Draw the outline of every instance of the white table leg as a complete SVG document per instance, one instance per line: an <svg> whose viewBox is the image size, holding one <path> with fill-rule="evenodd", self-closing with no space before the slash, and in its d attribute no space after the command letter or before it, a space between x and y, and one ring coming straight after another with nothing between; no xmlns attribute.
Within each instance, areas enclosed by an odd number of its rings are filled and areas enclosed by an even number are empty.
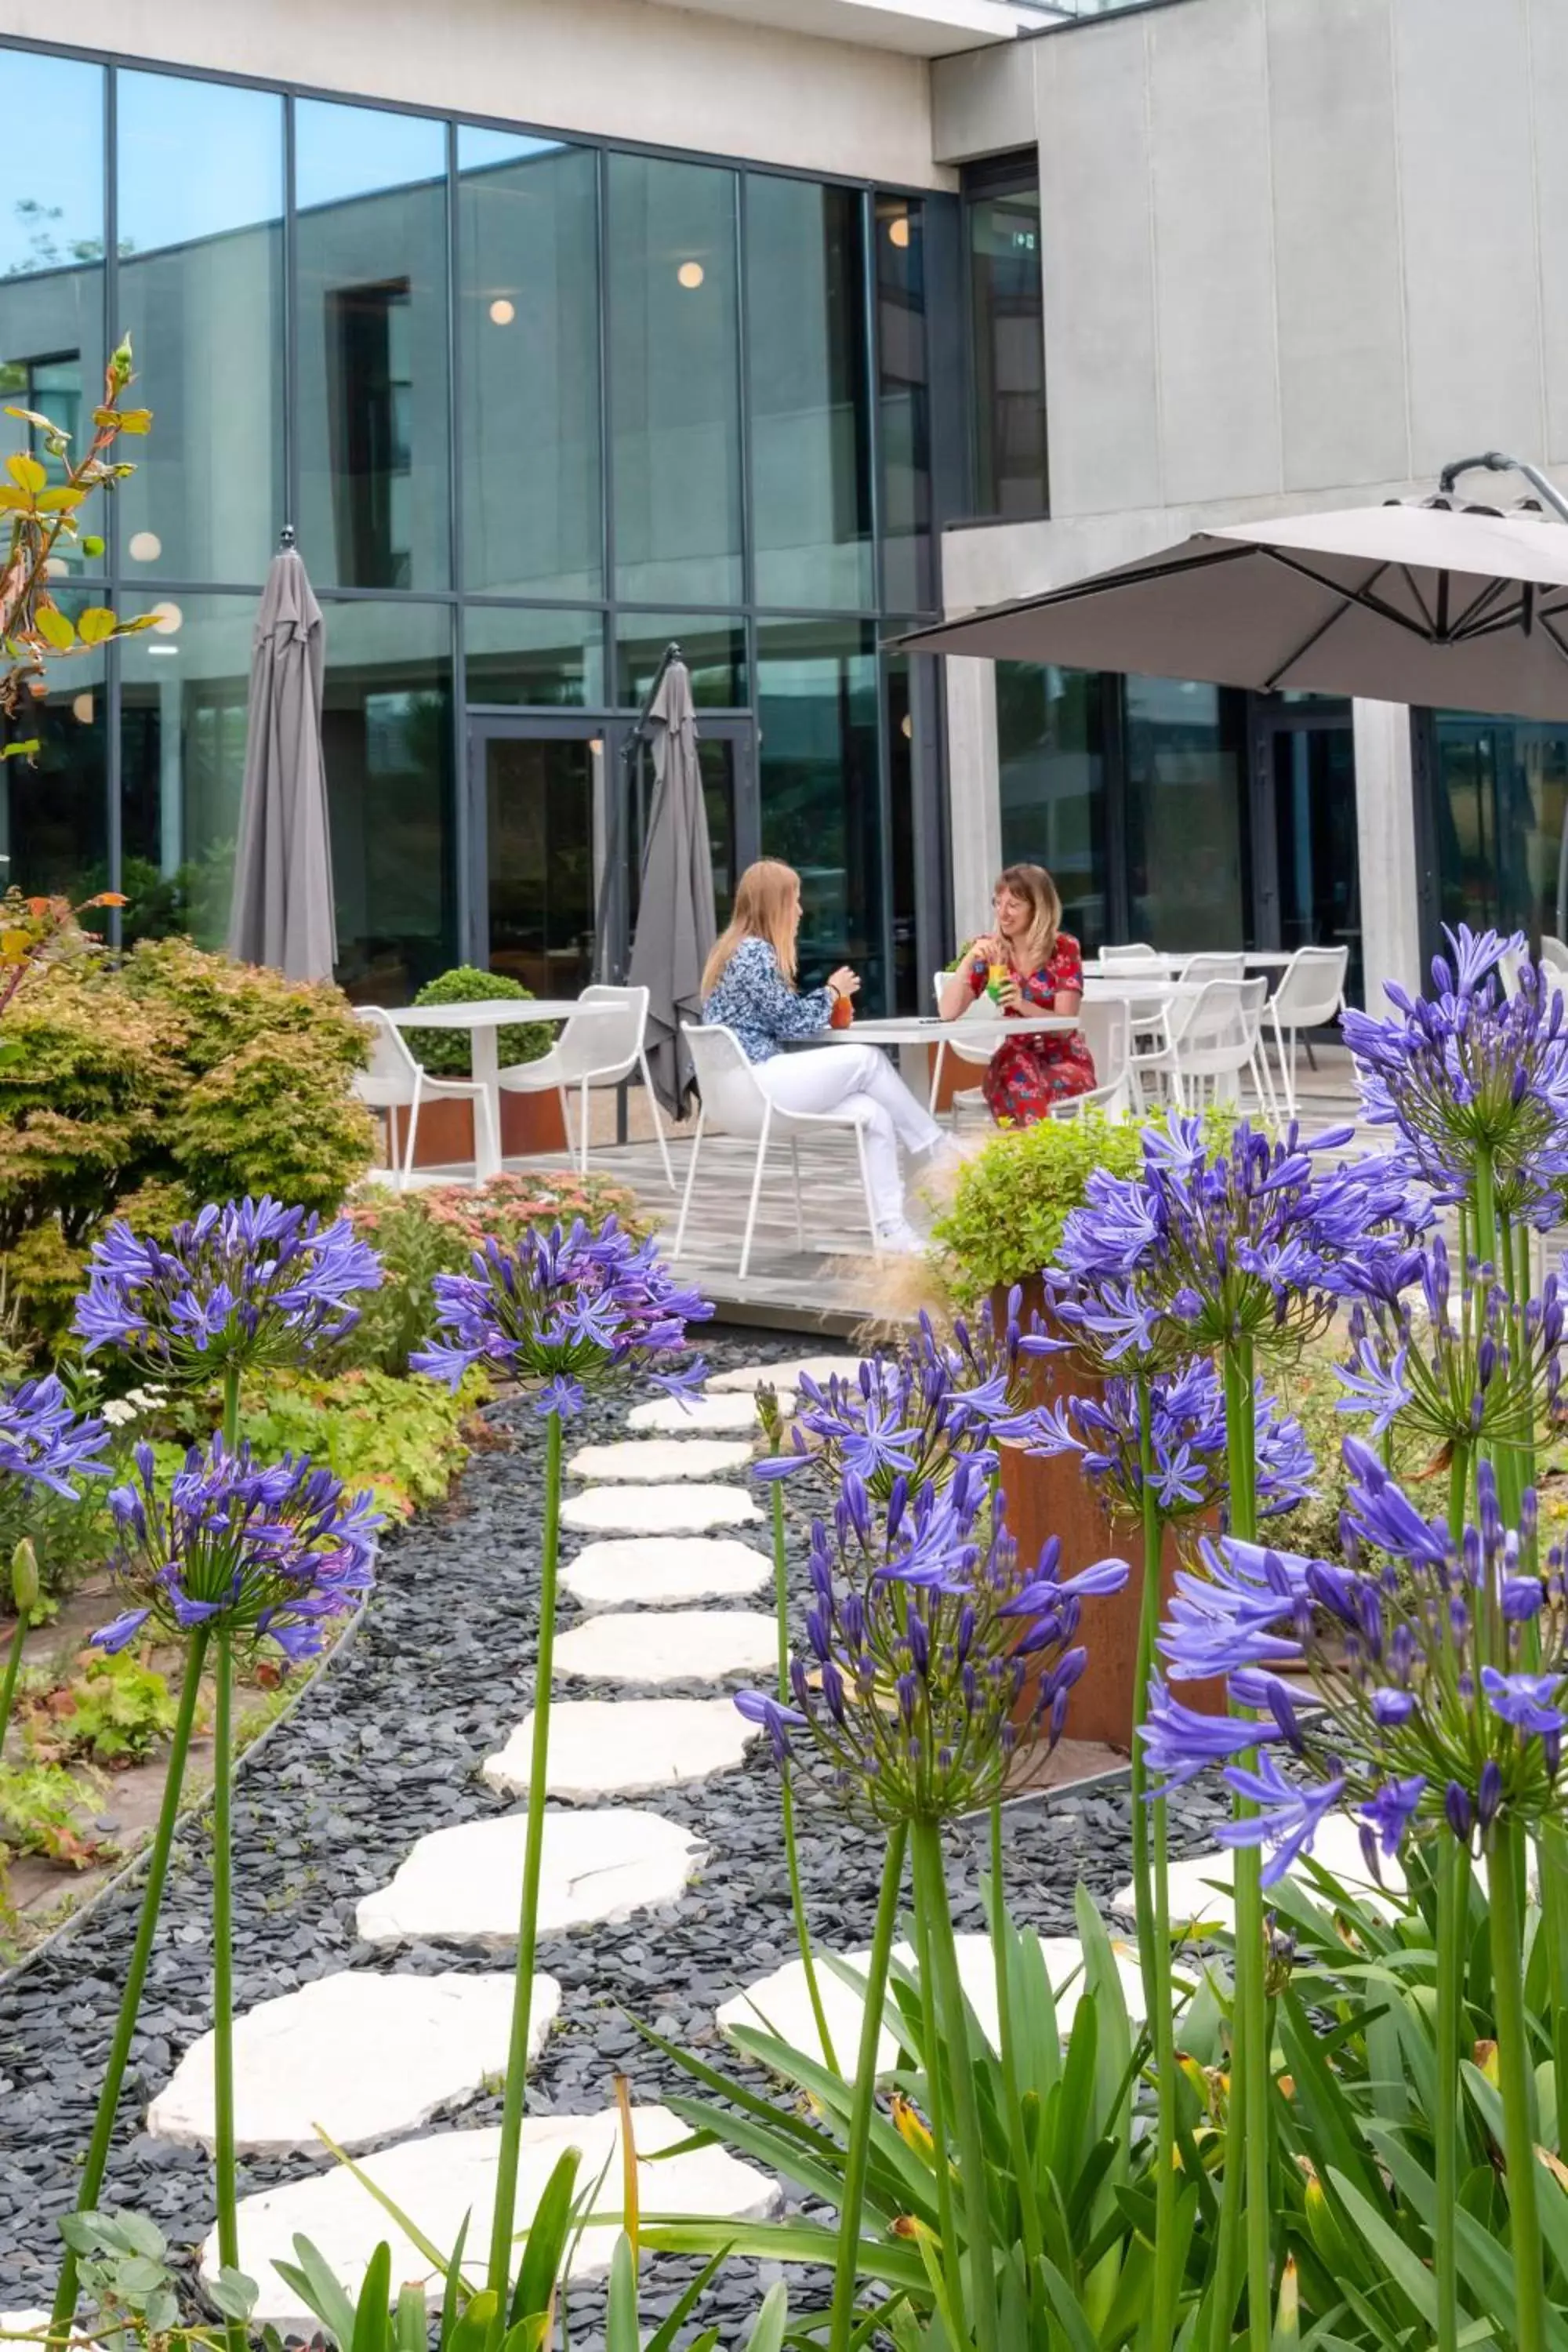
<svg viewBox="0 0 1568 2352"><path fill-rule="evenodd" d="M481 1184L501 1172L499 1071L499 1029L488 1024L471 1029L471 1077L484 1087L489 1108L489 1122L475 1118L476 1180Z"/></svg>

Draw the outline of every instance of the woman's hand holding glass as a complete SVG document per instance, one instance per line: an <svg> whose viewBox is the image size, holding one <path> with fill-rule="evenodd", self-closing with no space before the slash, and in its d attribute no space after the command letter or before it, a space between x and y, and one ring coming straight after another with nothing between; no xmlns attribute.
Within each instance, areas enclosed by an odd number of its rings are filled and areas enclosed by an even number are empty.
<svg viewBox="0 0 1568 2352"><path fill-rule="evenodd" d="M858 992L860 983L858 975L849 967L841 967L829 975L827 985L837 998L852 997Z"/></svg>

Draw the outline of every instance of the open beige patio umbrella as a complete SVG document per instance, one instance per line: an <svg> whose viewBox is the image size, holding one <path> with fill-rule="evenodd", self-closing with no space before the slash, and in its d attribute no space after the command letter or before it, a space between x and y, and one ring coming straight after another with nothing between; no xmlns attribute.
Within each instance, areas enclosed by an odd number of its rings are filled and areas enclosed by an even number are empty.
<svg viewBox="0 0 1568 2352"><path fill-rule="evenodd" d="M1568 526L1538 511L1474 507L1444 496L1212 528L1163 551L1061 588L907 635L899 643L914 652L947 653L1212 682L1266 692L1291 689L1548 719L1568 719Z"/></svg>
<svg viewBox="0 0 1568 2352"><path fill-rule="evenodd" d="M331 979L337 953L328 811L321 735L324 648L322 616L290 530L287 528L268 571L254 629L245 768L227 943L229 955L251 963L272 966L292 980Z"/></svg>

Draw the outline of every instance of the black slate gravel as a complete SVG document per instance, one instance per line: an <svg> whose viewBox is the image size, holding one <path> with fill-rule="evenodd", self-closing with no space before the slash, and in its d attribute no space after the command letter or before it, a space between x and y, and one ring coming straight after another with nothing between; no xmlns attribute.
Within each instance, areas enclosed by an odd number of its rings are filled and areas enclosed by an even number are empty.
<svg viewBox="0 0 1568 2352"><path fill-rule="evenodd" d="M542 1423L515 1402L490 1409L499 1446L471 1457L450 1507L395 1533L384 1546L376 1591L357 1638L242 1773L237 1798L237 2000L244 2007L341 1967L429 1970L495 1968L495 1957L443 1946L373 1949L356 1939L354 1909L427 1832L507 1809L476 1777L531 1703L543 1457ZM542 1943L538 1964L562 1982L563 2009L530 2083L530 2112L579 2114L605 2105L618 2069L646 2102L684 2086L678 2071L639 2039L626 2011L723 2061L712 2012L724 1998L795 1953L773 1772L756 1749L744 1769L641 1802L693 1825L710 1850L700 1876L679 1904ZM0 1987L0 2309L49 2302L56 2266L56 2217L70 2204L135 1924L139 1889L115 1891ZM199 1820L178 1842L104 2200L148 2211L178 2246L194 2250L212 2221L210 2163L203 2154L153 2141L141 2127L147 2102L209 2021L207 1842ZM1046 1933L1071 1932L1075 1884L1105 1899L1131 1873L1126 1786L1101 1785L1018 1804L1007 1812L1009 1895L1016 1914ZM815 1933L841 1949L869 1939L879 1864L878 1843L836 1816L802 1806L803 1866ZM799 1357L799 1335L725 1331L703 1335L713 1367ZM955 1836L951 1875L956 1926L978 1928L982 1826ZM731 2263L703 2305L727 2341L761 2293L755 2265ZM1209 1844L1219 1807L1189 1791L1173 1825L1177 1853ZM310 2172L309 2159L241 2159L241 2193ZM575 1443L625 1434L626 1399L594 1404L572 1433ZM573 2290L574 2352L592 2352L603 2290ZM788 1487L792 1558L804 1586L804 1526L814 1499L798 1480ZM645 2284L645 2314L667 2309L689 2267L666 2262ZM466 2125L499 2119L500 2098L481 2095L458 2111ZM570 1682L557 1696L637 1696L635 1689ZM711 1695L715 1685L660 1685L658 1696Z"/></svg>

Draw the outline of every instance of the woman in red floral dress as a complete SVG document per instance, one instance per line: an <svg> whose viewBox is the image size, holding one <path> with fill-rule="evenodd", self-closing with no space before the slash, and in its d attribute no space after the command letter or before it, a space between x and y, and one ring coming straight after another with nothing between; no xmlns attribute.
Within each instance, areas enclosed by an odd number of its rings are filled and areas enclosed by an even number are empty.
<svg viewBox="0 0 1568 2352"><path fill-rule="evenodd" d="M994 895L994 932L973 940L965 960L946 982L941 1003L942 1018L953 1019L988 986L993 967L1006 967L998 999L1004 1013L1019 1015L1037 1011L1075 1014L1082 1000L1082 961L1078 940L1060 930L1061 907L1050 874L1036 865L1013 865L1003 871ZM1053 1103L1090 1091L1097 1085L1093 1061L1081 1031L1030 1034L1004 1043L991 1057L983 1089L994 1119L1000 1125L1027 1126L1049 1115Z"/></svg>

